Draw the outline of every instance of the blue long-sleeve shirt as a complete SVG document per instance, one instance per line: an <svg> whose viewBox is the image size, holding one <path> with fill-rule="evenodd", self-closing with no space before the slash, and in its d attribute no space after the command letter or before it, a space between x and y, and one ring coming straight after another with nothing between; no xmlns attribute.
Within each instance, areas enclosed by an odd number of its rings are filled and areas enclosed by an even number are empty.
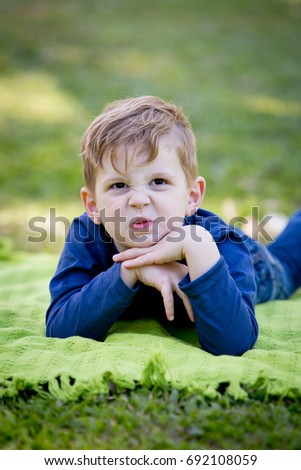
<svg viewBox="0 0 301 470"><path fill-rule="evenodd" d="M114 242L106 233L103 226L95 225L85 213L73 221L55 274L50 283L51 303L46 314L46 332L48 336L63 338L76 335L103 341L111 326L118 320L132 320L140 317L151 316L165 325L167 321L161 295L156 289L139 283L132 289L125 284L120 275L120 264L113 262L112 257L117 251ZM221 256L218 262L207 272L191 282L188 273L179 284L180 289L188 296L192 306L200 344L203 349L215 355L225 354L240 355L254 346L258 336L258 327L254 311L256 288L252 259L243 234L236 229L225 224L219 217L200 208L195 215L185 218L185 224L197 224L208 230L217 244ZM175 294L175 325L192 325L180 298Z"/></svg>

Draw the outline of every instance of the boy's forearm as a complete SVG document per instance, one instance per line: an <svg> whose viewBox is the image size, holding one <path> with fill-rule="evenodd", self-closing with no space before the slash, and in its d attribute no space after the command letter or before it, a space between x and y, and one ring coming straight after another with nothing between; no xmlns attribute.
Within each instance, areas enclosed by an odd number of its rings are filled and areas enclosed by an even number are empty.
<svg viewBox="0 0 301 470"><path fill-rule="evenodd" d="M66 272L65 279L66 291L64 295L55 287L61 285L61 279L64 273L58 273L58 278L54 277L52 284L52 295L53 299L47 314L47 336L60 337L65 337L78 335L95 339L103 339L108 330L111 326L133 302L133 299L136 294L136 290L130 289L121 278L119 271L119 266L116 264L107 270L98 274L88 282L84 282L80 290L79 287L79 277L73 280Z"/></svg>
<svg viewBox="0 0 301 470"><path fill-rule="evenodd" d="M120 275L124 283L131 289L133 289L135 286L137 282L137 278L136 274L135 269L128 269L124 268L123 263L121 263L120 268Z"/></svg>
<svg viewBox="0 0 301 470"><path fill-rule="evenodd" d="M205 274L192 282L185 280L181 281L180 287L190 300L194 312L194 316L200 344L204 350L215 355L227 354L228 355L240 355L254 346L258 335L258 326L256 321L253 302L247 288L248 280L241 281L245 284L239 288L230 273L225 261L222 256L219 261Z"/></svg>
<svg viewBox="0 0 301 470"><path fill-rule="evenodd" d="M201 276L211 269L216 264L220 258L220 254L216 244L209 232L201 227L196 225L194 226L187 226L190 230L185 238L183 249L183 253L185 257L189 271L191 281Z"/></svg>

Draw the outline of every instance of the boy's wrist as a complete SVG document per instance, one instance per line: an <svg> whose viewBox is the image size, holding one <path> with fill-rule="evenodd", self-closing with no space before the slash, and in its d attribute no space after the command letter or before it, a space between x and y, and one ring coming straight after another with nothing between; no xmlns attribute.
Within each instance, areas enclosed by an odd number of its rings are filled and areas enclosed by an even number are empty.
<svg viewBox="0 0 301 470"><path fill-rule="evenodd" d="M124 283L130 288L133 289L138 281L138 278L137 278L135 269L126 269L123 265L123 263L121 263L120 266L120 275Z"/></svg>
<svg viewBox="0 0 301 470"><path fill-rule="evenodd" d="M186 235L183 245L183 254L186 260L191 280L193 280L209 271L217 262L221 258L216 244L211 234L207 230L200 226L196 225L190 225L185 227Z"/></svg>

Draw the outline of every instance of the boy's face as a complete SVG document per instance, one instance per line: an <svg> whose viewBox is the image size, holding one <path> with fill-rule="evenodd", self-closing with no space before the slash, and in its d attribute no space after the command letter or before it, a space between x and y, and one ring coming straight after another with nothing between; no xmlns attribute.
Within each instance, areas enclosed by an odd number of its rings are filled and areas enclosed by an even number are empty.
<svg viewBox="0 0 301 470"><path fill-rule="evenodd" d="M122 251L134 247L144 247L153 245L170 232L183 224L184 216L193 213L199 206L205 190L205 183L203 178L199 177L189 186L180 163L176 147L171 136L164 136L159 140L158 153L154 160L147 163L145 154L140 154L131 161L127 169L125 168L124 157L121 147L117 154L115 164L119 171L114 168L109 157L104 157L103 168L98 169L94 195L86 188L82 188L82 198L88 214L97 223L103 223L108 234L112 237L118 250Z"/></svg>

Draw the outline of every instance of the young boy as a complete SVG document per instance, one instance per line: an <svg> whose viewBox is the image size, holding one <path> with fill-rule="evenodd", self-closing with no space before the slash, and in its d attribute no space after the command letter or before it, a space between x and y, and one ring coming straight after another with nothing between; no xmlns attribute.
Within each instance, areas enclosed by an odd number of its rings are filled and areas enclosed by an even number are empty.
<svg viewBox="0 0 301 470"><path fill-rule="evenodd" d="M149 316L163 323L170 321L179 326L195 325L201 347L212 354L240 355L254 346L258 335L258 327L254 312L255 303L289 297L301 284L301 210L293 216L284 232L267 249L238 230L225 224L218 216L199 208L205 193L205 179L198 175L195 139L188 120L179 108L156 97L145 96L113 102L95 119L85 133L82 143L83 168L85 183L81 195L86 212L73 221L55 274L50 284L52 301L47 312L47 335L62 338L74 335L103 340L115 321Z"/></svg>

